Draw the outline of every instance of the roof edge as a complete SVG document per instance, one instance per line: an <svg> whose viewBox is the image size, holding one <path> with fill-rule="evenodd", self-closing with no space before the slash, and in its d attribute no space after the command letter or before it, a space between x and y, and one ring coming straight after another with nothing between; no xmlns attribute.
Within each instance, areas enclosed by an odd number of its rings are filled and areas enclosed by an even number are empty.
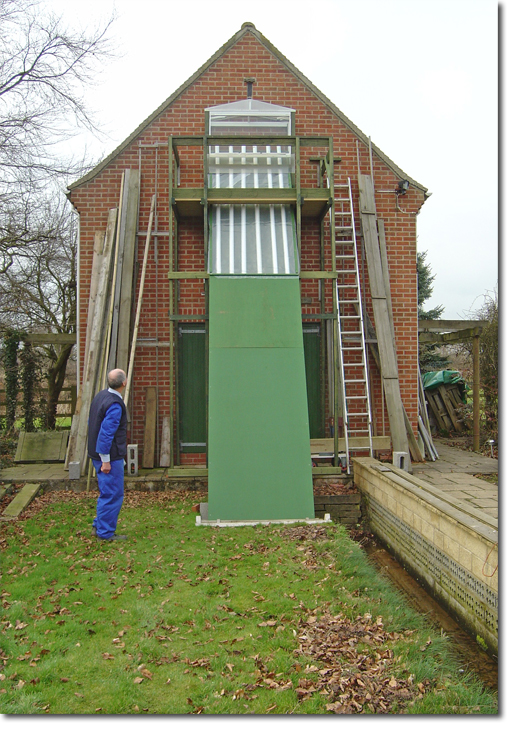
<svg viewBox="0 0 513 733"><path fill-rule="evenodd" d="M247 32L249 26L253 25L246 23L195 72L151 114L123 141L109 154L104 158L86 174L79 179L68 186L70 192L96 177L102 170L143 132L146 127L150 124L161 114L166 110L169 105L173 102L190 86L216 61Z"/></svg>
<svg viewBox="0 0 513 733"><path fill-rule="evenodd" d="M370 144L370 137L366 135L321 91L260 32L253 26L252 32L269 51L274 55L306 86L350 129L366 145ZM394 171L399 177L408 180L408 182L426 193L428 188L416 181L398 166L382 151L372 143L372 152Z"/></svg>
<svg viewBox="0 0 513 733"><path fill-rule="evenodd" d="M367 146L371 146L371 138L366 135L322 92L291 62L250 22L244 22L241 28L151 114L123 141L108 155L104 158L86 174L67 187L69 192L85 184L94 178L115 158L129 145L190 86L213 64L220 58L247 33L252 33L262 45L268 49L279 61L321 101ZM416 181L398 166L384 153L372 143L372 152L395 173L426 194L428 190L425 186Z"/></svg>

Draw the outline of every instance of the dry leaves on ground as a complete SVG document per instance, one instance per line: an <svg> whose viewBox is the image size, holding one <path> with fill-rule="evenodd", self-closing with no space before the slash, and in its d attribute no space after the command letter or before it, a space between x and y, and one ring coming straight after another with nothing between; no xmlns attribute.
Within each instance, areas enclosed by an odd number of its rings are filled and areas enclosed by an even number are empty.
<svg viewBox="0 0 513 733"><path fill-rule="evenodd" d="M306 677L300 680L296 690L299 699L305 699L315 692L327 696L326 710L337 714L406 712L410 702L423 695L430 682L416 683L411 675L406 678L396 677L392 671L394 664L394 654L387 643L410 636L413 632L401 634L386 632L379 617L374 620L369 613L352 621L342 614L333 615L327 611L319 613L317 609L305 617L299 626L297 636L299 643L296 655L305 655L322 664L321 669L314 666L307 667L304 672L316 672L316 677Z"/></svg>

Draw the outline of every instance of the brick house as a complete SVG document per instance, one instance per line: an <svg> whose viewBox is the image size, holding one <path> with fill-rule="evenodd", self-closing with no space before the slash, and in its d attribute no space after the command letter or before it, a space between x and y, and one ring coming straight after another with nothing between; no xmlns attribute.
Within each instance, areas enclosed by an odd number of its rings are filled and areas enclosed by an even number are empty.
<svg viewBox="0 0 513 733"><path fill-rule="evenodd" d="M157 403L155 465L159 465L162 420L169 416L171 428L170 467L206 465L207 444L207 406L212 397L207 388L210 278L217 266L237 273L242 236L246 248L247 223L257 210L259 227L267 226L268 241L285 248L287 226L291 238L290 261L278 263L273 250L257 252L279 276L281 267L298 276L303 329L310 439L321 439L343 430L343 419L338 429L332 415L345 413L339 383L335 376L337 360L334 330L338 279L334 273L345 258L332 249L336 242L335 199L348 196L353 207L361 302L367 339L367 375L373 436L391 436L382 375L371 346L376 342L375 295L364 252L361 201L358 183L362 176L372 181L376 216L384 226L399 386L404 410L417 435L417 318L416 219L428 190L402 171L252 25L247 23L113 152L85 176L69 186L69 199L80 216L78 301L79 385L85 356L87 319L95 233L106 230L108 211L118 205L121 176L126 169L138 171L139 189L133 304L134 312L152 196L156 206L137 341L130 406L130 441L143 449L147 388L156 387ZM264 167L263 179L238 177L251 151ZM264 155L282 168L275 179L266 175ZM266 147L248 147L251 137L267 136ZM220 249L213 254L217 235ZM228 198L227 187L237 191ZM346 386L350 397L350 371Z"/></svg>

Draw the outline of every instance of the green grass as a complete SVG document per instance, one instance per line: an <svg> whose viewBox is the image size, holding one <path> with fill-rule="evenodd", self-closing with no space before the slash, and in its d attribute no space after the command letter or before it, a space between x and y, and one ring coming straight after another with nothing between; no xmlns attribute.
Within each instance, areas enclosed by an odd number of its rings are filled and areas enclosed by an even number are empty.
<svg viewBox="0 0 513 733"><path fill-rule="evenodd" d="M442 714L465 713L497 714L497 699L478 682L460 674L447 638L434 631L373 568L363 552L340 525L280 526L225 528L196 527L192 505L199 500L197 494L129 492L117 528L130 536L125 543L101 543L89 536L96 498L93 491L81 494L59 492L60 502L41 501L41 508L28 520L0 525L3 575L1 635L0 713L113 714L141 713L180 714L391 713Z"/></svg>

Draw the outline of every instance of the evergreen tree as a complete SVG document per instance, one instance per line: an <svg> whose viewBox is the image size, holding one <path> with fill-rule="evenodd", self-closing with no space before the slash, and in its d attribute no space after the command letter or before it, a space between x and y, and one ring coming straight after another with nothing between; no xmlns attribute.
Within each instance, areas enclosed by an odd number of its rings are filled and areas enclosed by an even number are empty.
<svg viewBox="0 0 513 733"><path fill-rule="evenodd" d="M423 305L431 297L433 290L433 285L436 275L431 272L431 265L426 263L427 251L417 253L417 279L418 301L418 320L439 320L444 310L443 306L439 305L429 310L424 310ZM419 344L419 366L422 373L447 369L449 362L448 358L441 355L439 351L439 347L434 344Z"/></svg>

